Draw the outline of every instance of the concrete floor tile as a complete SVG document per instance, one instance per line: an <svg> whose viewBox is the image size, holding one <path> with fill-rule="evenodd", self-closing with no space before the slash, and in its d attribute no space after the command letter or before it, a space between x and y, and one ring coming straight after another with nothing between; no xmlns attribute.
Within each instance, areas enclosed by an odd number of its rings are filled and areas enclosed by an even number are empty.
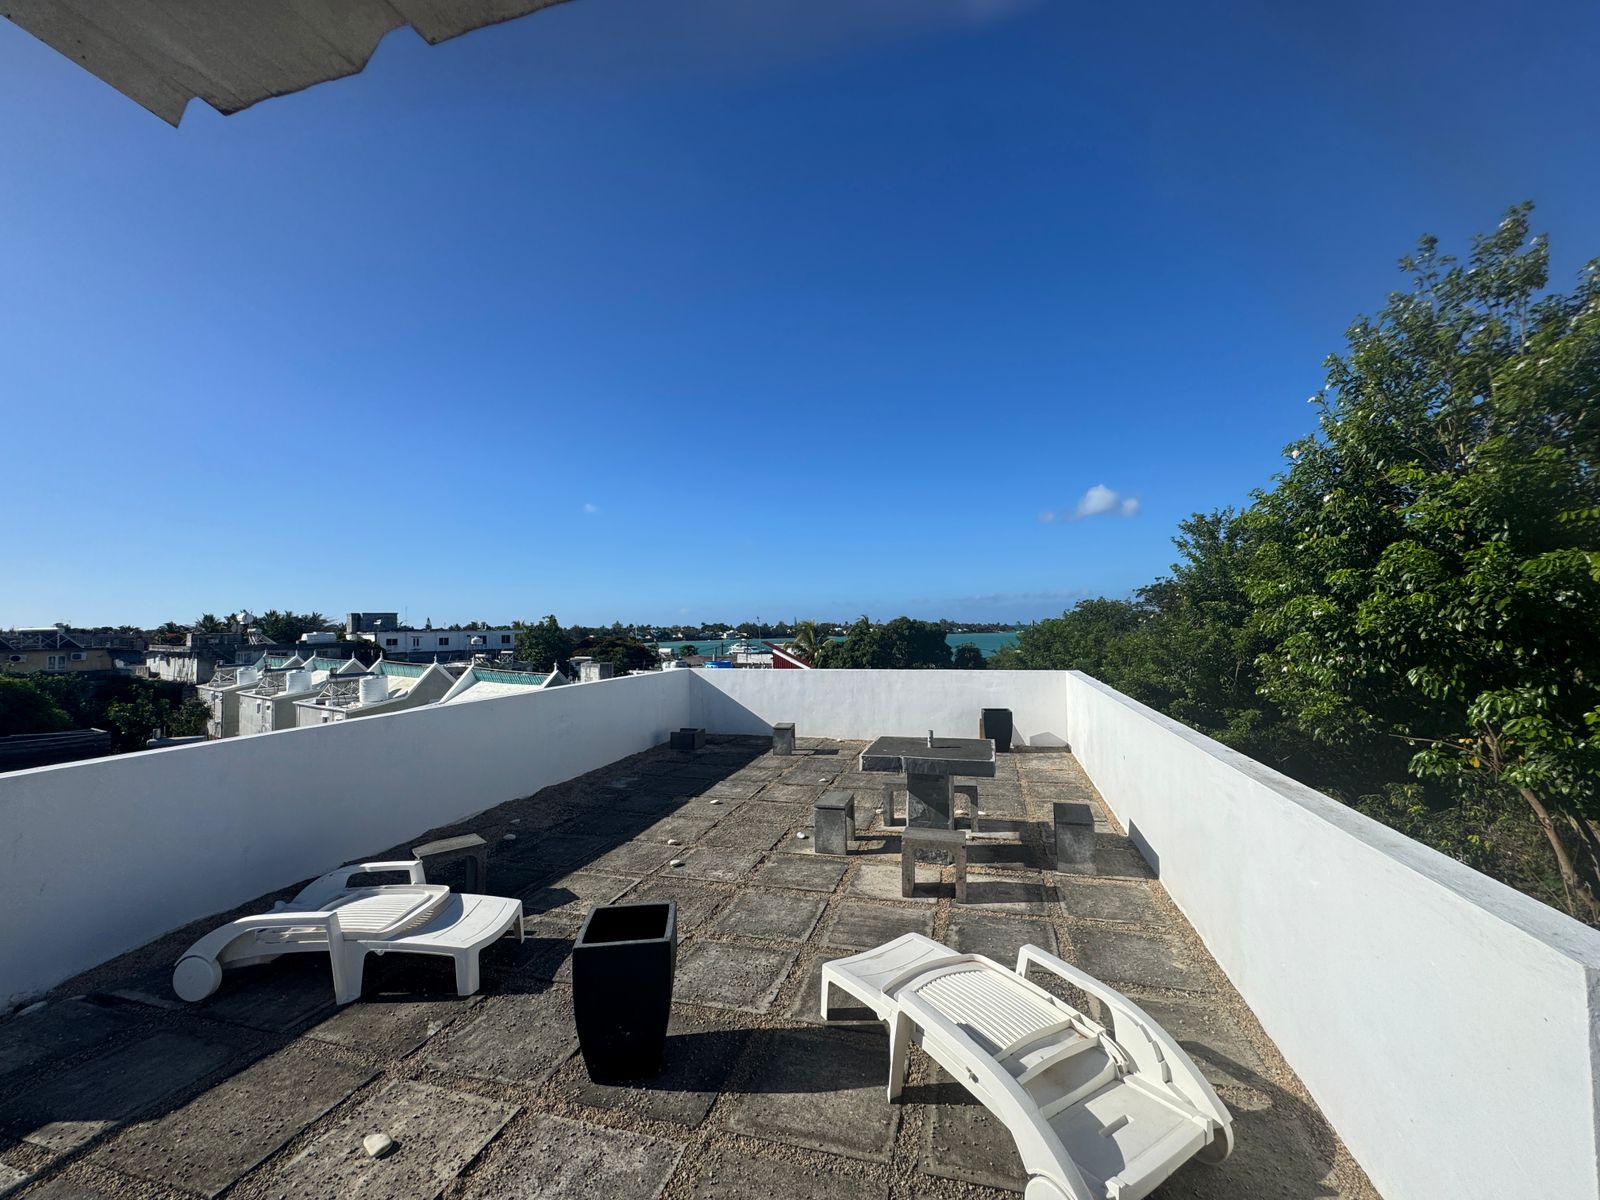
<svg viewBox="0 0 1600 1200"><path fill-rule="evenodd" d="M693 1200L752 1200L759 1197L781 1198L785 1200L887 1200L888 1184L829 1168L796 1164L777 1159L725 1152L716 1162L702 1162L694 1177Z"/></svg>
<svg viewBox="0 0 1600 1200"><path fill-rule="evenodd" d="M479 997L458 997L451 995L428 1000L364 1001L342 1007L333 1015L307 1030L306 1037L385 1060L398 1059L414 1051L473 1008L479 1001Z"/></svg>
<svg viewBox="0 0 1600 1200"><path fill-rule="evenodd" d="M825 906L823 898L800 897L783 892L766 892L750 889L740 892L712 928L716 935L791 941L803 941L815 926Z"/></svg>
<svg viewBox="0 0 1600 1200"><path fill-rule="evenodd" d="M92 1156L97 1165L210 1197L222 1192L378 1074L375 1068L353 1066L316 1051L312 1044L298 1043L259 1061L157 1121L134 1126Z"/></svg>
<svg viewBox="0 0 1600 1200"><path fill-rule="evenodd" d="M930 865L921 868L918 889L912 897L901 897L901 868L897 855L882 861L860 861L846 889L846 895L865 898L897 901L903 899L933 904L939 894L953 894L953 887L941 891L931 886L937 880L937 871Z"/></svg>
<svg viewBox="0 0 1600 1200"><path fill-rule="evenodd" d="M923 1150L917 1168L927 1174L1010 1191L1022 1191L1027 1178L1009 1130L959 1084L938 1069L935 1083L928 1091Z"/></svg>
<svg viewBox="0 0 1600 1200"><path fill-rule="evenodd" d="M634 1085L601 1084L590 1080L580 1058L566 1073L561 1089L571 1102L696 1129L704 1120L728 1080L749 1037L749 1030L707 1027L675 1014L670 1024L660 1074Z"/></svg>
<svg viewBox="0 0 1600 1200"><path fill-rule="evenodd" d="M556 987L534 994L513 993L486 997L471 1016L454 1024L447 1032L429 1042L413 1061L441 1071L527 1088L538 1086L577 1048L570 995L565 988Z"/></svg>
<svg viewBox="0 0 1600 1200"><path fill-rule="evenodd" d="M747 876L762 856L762 851L729 847L697 847L688 850L680 856L683 867L663 866L659 872L660 876L692 878L730 884L739 882Z"/></svg>
<svg viewBox="0 0 1600 1200"><path fill-rule="evenodd" d="M669 859L677 854L676 848L667 846L662 840L651 838L626 842L607 851L585 865L585 869L603 873L630 877L636 880L655 871Z"/></svg>
<svg viewBox="0 0 1600 1200"><path fill-rule="evenodd" d="M1113 985L1132 984L1158 988L1192 991L1208 990L1211 985L1207 975L1190 957L1182 943L1167 937L1105 926L1075 926L1071 932L1073 947L1070 960L1092 975Z"/></svg>
<svg viewBox="0 0 1600 1200"><path fill-rule="evenodd" d="M210 1018L246 1027L280 1033L294 1030L322 1012L333 1009L335 1001L330 963L326 953L294 953L268 963L225 970L219 990L194 1008Z"/></svg>
<svg viewBox="0 0 1600 1200"><path fill-rule="evenodd" d="M846 900L836 905L824 940L826 945L846 949L863 949L880 945L908 932L916 932L931 936L934 919L933 912L920 909L891 907L864 901Z"/></svg>
<svg viewBox="0 0 1600 1200"><path fill-rule="evenodd" d="M967 907L1006 912L1016 915L1046 916L1050 914L1050 894L1045 884L1032 879L1011 875L987 874L969 869L967 896Z"/></svg>
<svg viewBox="0 0 1600 1200"><path fill-rule="evenodd" d="M871 1161L889 1161L901 1108L885 1099L888 1059L886 1040L840 1029L779 1031L762 1036L751 1052L759 1059L760 1070L728 1104L728 1127L738 1134Z"/></svg>
<svg viewBox="0 0 1600 1200"><path fill-rule="evenodd" d="M794 854L774 857L760 867L752 881L757 885L829 893L836 889L848 866L847 861L829 856L810 856Z"/></svg>
<svg viewBox="0 0 1600 1200"><path fill-rule="evenodd" d="M137 1012L80 1000L69 1000L50 1004L37 1012L0 1021L0 1077L51 1060L78 1054L137 1025ZM170 972L161 972L165 979L170 980Z"/></svg>
<svg viewBox="0 0 1600 1200"><path fill-rule="evenodd" d="M724 846L765 851L770 850L786 837L795 822L782 808L748 805L727 817L704 835L701 840L706 846Z"/></svg>
<svg viewBox="0 0 1600 1200"><path fill-rule="evenodd" d="M17 1091L0 1104L0 1127L28 1142L56 1152L74 1150L144 1110L181 1094L236 1056L236 1048L217 1041L162 1032L100 1054L54 1074L27 1089Z"/></svg>
<svg viewBox="0 0 1600 1200"><path fill-rule="evenodd" d="M271 1178L272 1193L309 1200L435 1200L519 1110L518 1106L422 1083L400 1080L392 1083L330 1125ZM362 1150L362 1138L375 1130L389 1134L397 1148L383 1158L373 1159Z"/></svg>
<svg viewBox="0 0 1600 1200"><path fill-rule="evenodd" d="M623 903L659 903L671 901L677 905L677 930L680 938L693 932L734 894L731 890L722 890L714 886L692 881L656 876L644 881L621 898Z"/></svg>
<svg viewBox="0 0 1600 1200"><path fill-rule="evenodd" d="M654 1200L662 1193L683 1151L680 1145L651 1135L601 1127L542 1113L533 1115L511 1150L486 1171L474 1177L463 1194L470 1200L587 1200L601 1196L609 1200Z"/></svg>
<svg viewBox="0 0 1600 1200"><path fill-rule="evenodd" d="M582 923L591 907L613 902L638 882L638 876L630 877L581 871L570 873L520 894L525 917L569 925L575 928Z"/></svg>
<svg viewBox="0 0 1600 1200"><path fill-rule="evenodd" d="M1261 1090L1271 1087L1264 1078L1265 1067L1259 1054L1237 1025L1227 1017L1219 1005L1209 1000L1174 997L1134 997L1133 1001L1142 1008L1185 1049L1213 1086L1231 1085Z"/></svg>
<svg viewBox="0 0 1600 1200"><path fill-rule="evenodd" d="M1056 891L1068 915L1081 918L1156 926L1164 925L1170 918L1158 905L1147 884L1096 879L1092 881L1069 875L1060 875L1055 880Z"/></svg>
<svg viewBox="0 0 1600 1200"><path fill-rule="evenodd" d="M951 915L945 942L960 953L980 954L990 958L1008 969L1014 969L1020 947L1031 943L1053 953L1058 949L1058 940L1054 928L1046 921L1008 915L973 912L957 908Z"/></svg>
<svg viewBox="0 0 1600 1200"><path fill-rule="evenodd" d="M680 954L674 993L675 1001L763 1013L767 1011L797 958L797 951L751 947L730 943L699 940Z"/></svg>

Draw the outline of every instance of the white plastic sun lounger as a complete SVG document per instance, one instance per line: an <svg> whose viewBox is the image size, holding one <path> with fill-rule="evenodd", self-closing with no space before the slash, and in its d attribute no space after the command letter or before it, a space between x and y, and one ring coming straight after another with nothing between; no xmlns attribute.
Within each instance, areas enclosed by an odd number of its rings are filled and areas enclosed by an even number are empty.
<svg viewBox="0 0 1600 1200"><path fill-rule="evenodd" d="M907 934L876 949L824 964L821 983L823 1019L829 1018L829 987L837 987L868 1005L890 1027L889 1099L898 1098L905 1077L909 1044L914 1040L1008 1128L1028 1176L1024 1200L1141 1200L1191 1157L1215 1164L1232 1152L1231 1115L1185 1051L1141 1009L1115 990L1034 945L1021 948L1015 973L982 956L958 953L919 934ZM1029 966L1042 967L1099 1000L1112 1013L1111 1031L1025 978Z"/></svg>
<svg viewBox="0 0 1600 1200"><path fill-rule="evenodd" d="M218 989L224 968L268 962L287 952L318 952L330 955L336 1001L342 1005L360 998L366 953L400 952L441 955L454 959L458 995L472 995L479 987L478 952L510 931L523 938L522 909L519 899L451 893L446 886L427 884L421 861L405 860L347 865L312 882L288 902L278 902L271 913L237 919L198 940L179 960L173 974L173 989L183 1001L199 1001ZM350 886L356 875L406 871L410 881L404 885Z"/></svg>

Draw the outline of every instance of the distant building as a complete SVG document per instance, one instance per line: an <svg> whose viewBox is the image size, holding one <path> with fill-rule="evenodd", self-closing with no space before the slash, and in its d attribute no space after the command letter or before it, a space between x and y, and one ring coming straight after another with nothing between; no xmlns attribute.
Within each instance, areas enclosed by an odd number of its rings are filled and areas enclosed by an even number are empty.
<svg viewBox="0 0 1600 1200"><path fill-rule="evenodd" d="M371 631L356 630L353 635L375 644L387 659L405 659L413 661L469 661L474 654L500 655L514 652L517 630L510 628L467 630L395 628Z"/></svg>
<svg viewBox="0 0 1600 1200"><path fill-rule="evenodd" d="M565 685L570 682L559 670L545 674L501 670L473 665L464 672L439 703L453 703L482 700L529 693L538 690Z"/></svg>
<svg viewBox="0 0 1600 1200"><path fill-rule="evenodd" d="M335 672L315 695L294 702L296 726L303 727L326 724L341 720L391 713L432 703L442 699L457 682L456 677L442 665L379 661L370 670Z"/></svg>
<svg viewBox="0 0 1600 1200"><path fill-rule="evenodd" d="M770 664L773 669L800 669L807 670L812 669L811 664L787 647L771 642L764 643L771 650L771 659Z"/></svg>
<svg viewBox="0 0 1600 1200"><path fill-rule="evenodd" d="M150 642L145 653L146 674L154 678L203 685L210 680L219 664L235 664L241 650L250 649L246 635L240 632L199 633L190 631L181 646Z"/></svg>
<svg viewBox="0 0 1600 1200"><path fill-rule="evenodd" d="M87 647L60 627L21 629L0 632L0 671L13 673L110 671L116 669L116 663L110 651L103 647Z"/></svg>
<svg viewBox="0 0 1600 1200"><path fill-rule="evenodd" d="M296 702L312 698L334 674L362 673L363 667L357 660L313 657L307 660L292 659L283 667L266 666L254 684L238 694L238 734L246 736L296 727Z"/></svg>

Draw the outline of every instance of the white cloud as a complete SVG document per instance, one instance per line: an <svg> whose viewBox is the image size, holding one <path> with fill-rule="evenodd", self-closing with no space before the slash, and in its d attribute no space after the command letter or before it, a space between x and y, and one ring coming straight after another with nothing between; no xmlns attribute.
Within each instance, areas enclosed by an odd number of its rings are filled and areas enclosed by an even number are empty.
<svg viewBox="0 0 1600 1200"><path fill-rule="evenodd" d="M1118 492L1102 484L1097 484L1087 490L1072 510L1059 512L1045 511L1038 516L1039 523L1074 522L1097 516L1108 515L1130 518L1139 514L1142 506L1139 497Z"/></svg>
<svg viewBox="0 0 1600 1200"><path fill-rule="evenodd" d="M595 514L600 511L598 506L593 503L585 502L582 507L582 512L586 514Z"/></svg>

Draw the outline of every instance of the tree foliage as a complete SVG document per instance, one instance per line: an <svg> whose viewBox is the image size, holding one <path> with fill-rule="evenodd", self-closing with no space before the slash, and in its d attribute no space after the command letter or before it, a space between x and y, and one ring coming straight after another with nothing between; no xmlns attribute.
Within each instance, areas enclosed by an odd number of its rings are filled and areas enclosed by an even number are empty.
<svg viewBox="0 0 1600 1200"><path fill-rule="evenodd" d="M517 630L515 646L516 657L542 671L557 669L570 678L574 673L570 659L574 653L574 639L564 630L555 616L551 613L538 622L530 623L515 622L513 627Z"/></svg>
<svg viewBox="0 0 1600 1200"><path fill-rule="evenodd" d="M844 642L825 641L813 662L816 667L842 669L881 669L948 668L951 664L951 653L944 634L937 625L903 616L875 626L865 615L848 629Z"/></svg>
<svg viewBox="0 0 1600 1200"><path fill-rule="evenodd" d="M333 631L334 625L320 612L298 613L272 609L256 618L256 628L274 644L282 645L296 643L304 633Z"/></svg>
<svg viewBox="0 0 1600 1200"><path fill-rule="evenodd" d="M958 669L970 670L983 669L988 665L980 649L975 643L967 642L955 646L953 653L953 668Z"/></svg>
<svg viewBox="0 0 1600 1200"><path fill-rule="evenodd" d="M1529 206L1520 206L1458 262L1427 237L1400 265L1411 286L1349 328L1347 350L1328 359L1317 431L1288 448L1288 467L1243 510L1194 515L1181 526L1174 572L1125 600L1093 600L1023 631L990 665L1078 669L1336 795L1464 859L1547 896L1516 823L1542 837L1559 878L1556 895L1573 914L1600 923L1600 371L1600 262L1589 265L1572 294L1547 292L1548 246L1529 232Z"/></svg>

